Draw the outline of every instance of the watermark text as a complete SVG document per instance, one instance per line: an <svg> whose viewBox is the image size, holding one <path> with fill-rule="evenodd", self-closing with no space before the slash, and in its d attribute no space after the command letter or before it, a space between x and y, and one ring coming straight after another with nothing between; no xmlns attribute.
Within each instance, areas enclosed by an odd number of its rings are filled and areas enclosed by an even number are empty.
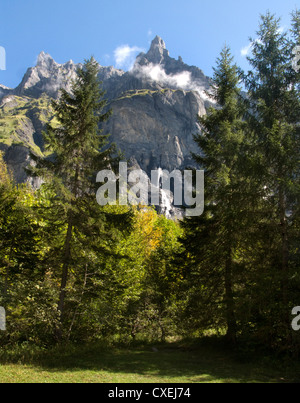
<svg viewBox="0 0 300 403"><path fill-rule="evenodd" d="M0 46L0 70L6 70L6 52L4 47Z"/></svg>
<svg viewBox="0 0 300 403"><path fill-rule="evenodd" d="M300 67L299 63L300 59L300 46L296 46L293 50L293 53L294 57L292 61L292 68L298 73L300 71Z"/></svg>
<svg viewBox="0 0 300 403"><path fill-rule="evenodd" d="M296 307L294 307L292 311L292 315L296 317L293 320L291 325L293 330L295 331L299 331L300 329L300 306Z"/></svg>
<svg viewBox="0 0 300 403"><path fill-rule="evenodd" d="M0 307L0 330L5 331L6 329L6 312L4 308L2 307Z"/></svg>
<svg viewBox="0 0 300 403"><path fill-rule="evenodd" d="M98 173L96 181L103 184L97 191L96 198L99 205L117 205L117 181L119 185L118 199L119 205L141 205L146 206L150 205L157 206L161 205L163 198L167 198L170 202L172 200L174 206L186 208L185 212L188 217L203 215L204 207L204 171L200 170L195 171L189 170L180 171L174 169L171 173L167 170L157 169L151 171L151 180L145 172L141 169L128 171L127 162L119 162L119 176L110 170L103 170Z"/></svg>

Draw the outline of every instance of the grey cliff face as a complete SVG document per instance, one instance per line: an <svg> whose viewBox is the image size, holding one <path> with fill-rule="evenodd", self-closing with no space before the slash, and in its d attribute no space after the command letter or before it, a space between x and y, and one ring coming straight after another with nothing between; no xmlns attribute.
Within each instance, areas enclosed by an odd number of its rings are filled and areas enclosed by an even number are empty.
<svg viewBox="0 0 300 403"><path fill-rule="evenodd" d="M9 88L5 86L0 84L0 101L5 95L9 95L7 94L11 93L12 90Z"/></svg>
<svg viewBox="0 0 300 403"><path fill-rule="evenodd" d="M113 114L104 129L105 133L112 133L112 138L124 152L127 159L134 158L139 167L150 175L151 170L161 168L171 171L177 168L184 168L192 164L190 153L196 147L192 136L200 130L196 120L197 114L204 115L205 106L198 93L167 89L153 91L149 90L129 92L111 103Z"/></svg>
<svg viewBox="0 0 300 403"><path fill-rule="evenodd" d="M197 115L202 115L206 113L206 108L212 104L203 91L210 90L211 80L197 67L185 65L180 58L178 60L171 58L163 40L157 36L153 41L148 52L139 54L132 70L109 80L104 83L113 113L111 118L104 127L105 133L111 133L113 139L128 159L132 159L137 165L149 174L151 170L159 168L171 170L194 165L191 156L191 151L195 151L195 144L192 136L200 132L200 128L197 122Z"/></svg>
<svg viewBox="0 0 300 403"><path fill-rule="evenodd" d="M196 151L193 135L200 132L196 116L205 114L207 106L214 105L206 93L210 89L211 81L198 67L185 65L181 57L175 59L170 56L163 40L158 36L153 39L149 52L139 54L132 69L128 73L110 66L106 67L100 66L99 75L108 105L113 111L111 118L102 127L105 134L111 133L111 137L133 166L141 168L150 175L150 171L158 168L171 170L193 166L191 152ZM60 88L71 91L71 82L76 76L78 65L71 61L64 64L57 64L49 54L41 52L38 57L36 66L29 68L18 87L10 89L0 85L0 109L4 117L0 117L0 147L5 153L5 159L12 170L17 182L23 182L27 179L23 168L30 163L29 150L43 152L42 132L51 117L50 99L59 97Z"/></svg>

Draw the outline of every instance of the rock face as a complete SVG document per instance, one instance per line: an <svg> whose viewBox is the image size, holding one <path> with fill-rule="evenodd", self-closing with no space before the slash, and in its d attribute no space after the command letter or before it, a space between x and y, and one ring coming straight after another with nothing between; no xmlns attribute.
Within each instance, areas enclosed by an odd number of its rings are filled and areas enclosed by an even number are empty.
<svg viewBox="0 0 300 403"><path fill-rule="evenodd" d="M111 67L100 66L99 75L108 103L108 107L113 109L113 114L103 127L104 133L111 133L111 138L134 166L142 169L150 175L150 171L159 168L171 171L178 168L184 168L192 165L191 152L196 150L193 135L199 133L200 128L197 123L197 115L205 115L207 107L212 105L212 101L207 95L212 81L197 67L185 65L181 57L175 59L170 56L163 40L159 37L155 37L148 52L139 54L132 69L127 72ZM39 153L43 152L42 132L47 121L51 120L50 98L59 98L60 87L70 91L72 81L76 76L77 65L70 61L64 64L57 64L48 53L41 52L34 67L28 69L21 82L14 90L0 85L0 149L5 152L5 159L13 171L17 182L22 182L26 180L24 168L29 162L29 150Z"/></svg>
<svg viewBox="0 0 300 403"><path fill-rule="evenodd" d="M141 53L137 58L132 70L124 74L116 73L103 83L113 111L113 115L104 127L104 132L112 134L112 140L117 143L127 158L132 160L149 174L151 170L159 168L166 169L170 171L177 168L184 168L193 164L191 153L195 148L193 135L199 133L200 128L197 123L197 115L202 115L206 113L206 108L213 103L205 93L210 89L211 81L198 67L186 65L179 56L178 60L171 58L163 40L157 36L152 42L148 53Z"/></svg>
<svg viewBox="0 0 300 403"><path fill-rule="evenodd" d="M0 84L0 98L1 98L6 95L10 93L12 90L9 88L5 86Z"/></svg>
<svg viewBox="0 0 300 403"><path fill-rule="evenodd" d="M25 182L27 178L24 168L28 165L29 161L29 149L22 145L14 144L10 147L0 144L0 150L5 152L5 158L7 162L8 168L13 175L14 179L15 177L18 182Z"/></svg>
<svg viewBox="0 0 300 403"><path fill-rule="evenodd" d="M41 52L38 57L36 66L28 69L19 85L14 92L17 95L24 95L36 98L45 93L51 97L56 98L58 97L60 88L64 88L69 91L70 89L71 80L76 77L76 70L78 66L73 63L73 61L70 61L62 65L56 63L49 54Z"/></svg>
<svg viewBox="0 0 300 403"><path fill-rule="evenodd" d="M156 35L147 54L141 53L137 58L133 70L133 75L150 77L153 81L157 80L162 86L170 85L172 89L174 87L189 90L201 91L205 90L209 90L211 81L199 68L185 64L180 56L177 60L169 56L169 52L166 48L164 41Z"/></svg>
<svg viewBox="0 0 300 403"><path fill-rule="evenodd" d="M164 89L166 90L140 90L129 92L110 103L114 113L104 128L105 132L112 133L112 138L124 153L127 159L134 159L141 169L150 174L150 171L159 168L166 169L170 171L177 168L183 168L192 164L190 153L196 147L192 136L200 130L196 121L197 114L203 115L205 111L205 106L199 95L194 92L187 92L180 90Z"/></svg>

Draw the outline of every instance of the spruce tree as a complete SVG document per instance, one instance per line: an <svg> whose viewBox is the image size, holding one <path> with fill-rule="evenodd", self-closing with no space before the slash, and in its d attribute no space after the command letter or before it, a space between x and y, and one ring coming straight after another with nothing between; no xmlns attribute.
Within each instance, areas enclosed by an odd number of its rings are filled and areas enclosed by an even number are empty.
<svg viewBox="0 0 300 403"><path fill-rule="evenodd" d="M111 111L107 109L107 104L98 79L99 64L91 57L77 72L77 76L72 85L71 94L62 89L60 98L52 103L56 119L55 124L48 124L45 134L45 150L51 156L44 159L35 157L36 167L32 170L35 174L44 177L48 185L52 183L55 190L52 206L53 214L59 222L64 224L58 242L61 242L61 247L57 248L56 265L60 268L61 276L60 295L58 303L58 309L62 324L65 317L65 306L68 281L70 272L83 271L89 266L89 256L96 256L107 252L108 244L113 238L113 226L117 221L113 214L109 214L97 204L95 193L96 179L96 173L103 169L110 169L113 161L114 146L108 146L108 136L103 135L99 125L110 117ZM122 224L126 224L127 214L121 218ZM57 332L57 337L62 338L62 327Z"/></svg>
<svg viewBox="0 0 300 403"><path fill-rule="evenodd" d="M269 274L273 273L269 286L272 290L274 306L264 307L265 311L272 311L273 319L273 329L277 327L277 338L279 329L284 329L280 337L284 337L289 333L290 301L289 294L290 280L293 275L290 265L291 261L291 233L295 216L295 209L299 201L299 188L295 186L299 178L299 97L295 84L295 75L291 67L291 46L286 33L280 29L280 20L268 12L261 20L256 40L252 40L252 56L248 58L252 69L246 76L245 80L251 112L248 116L248 124L253 129L255 146L260 156L260 188L257 192L260 196L261 207L265 217L257 221L255 226L265 233L265 256L268 256Z"/></svg>
<svg viewBox="0 0 300 403"><path fill-rule="evenodd" d="M296 10L292 12L292 26L291 31L294 42L293 43L294 46L300 46L300 10L296 9Z"/></svg>
<svg viewBox="0 0 300 403"><path fill-rule="evenodd" d="M237 66L233 62L229 47L225 46L217 60L217 66L214 70L213 85L213 91L216 107L209 109L207 115L197 118L202 128L202 133L194 138L202 153L193 155L195 160L205 172L205 194L206 204L204 216L184 219L183 225L185 232L183 242L190 258L194 273L192 277L194 283L198 276L201 280L199 286L202 289L195 292L203 301L202 309L210 306L211 317L215 317L214 327L223 320L227 328L227 336L230 341L234 342L236 338L237 327L236 310L236 280L239 269L239 262L237 251L244 231L243 224L245 217L244 211L247 205L247 193L243 172L245 161L243 157L246 144L243 117L244 111L240 101L241 93L239 86L240 79ZM221 305L222 319L216 317L214 311L218 311Z"/></svg>

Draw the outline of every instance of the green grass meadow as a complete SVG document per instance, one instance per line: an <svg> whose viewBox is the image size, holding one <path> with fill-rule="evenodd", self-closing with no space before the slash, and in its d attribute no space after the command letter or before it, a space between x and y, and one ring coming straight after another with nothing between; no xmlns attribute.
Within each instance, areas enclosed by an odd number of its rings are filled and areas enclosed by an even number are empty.
<svg viewBox="0 0 300 403"><path fill-rule="evenodd" d="M244 355L225 348L215 343L205 341L196 344L180 343L167 343L153 346L149 345L108 347L98 344L87 346L72 346L56 348L52 351L28 355L27 351L15 353L11 356L3 353L0 360L0 383L176 383L180 384L189 383L298 383L300 379L300 366L299 362L281 360L270 357L256 356L251 359L251 354Z"/></svg>

